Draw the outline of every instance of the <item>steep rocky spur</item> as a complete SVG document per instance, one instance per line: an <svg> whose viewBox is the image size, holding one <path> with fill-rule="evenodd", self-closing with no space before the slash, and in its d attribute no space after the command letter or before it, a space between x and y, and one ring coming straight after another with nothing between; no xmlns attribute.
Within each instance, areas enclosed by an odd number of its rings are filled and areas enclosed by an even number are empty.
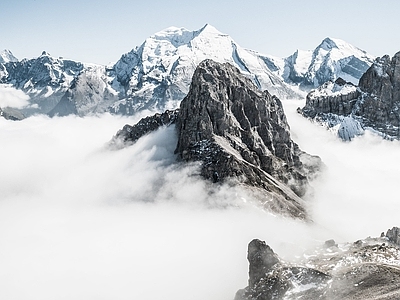
<svg viewBox="0 0 400 300"><path fill-rule="evenodd" d="M201 162L200 173L203 177L216 183L232 180L247 187L256 193L260 201L266 209L296 218L307 219L307 214L304 202L300 197L304 195L309 186L308 177L313 175L321 165L320 159L302 152L290 137L289 129L280 100L266 91L262 92L249 79L241 74L239 70L227 63L221 64L208 59L199 64L194 74L188 95L182 101L179 110L169 111L143 119L134 126L126 125L113 139L113 143L134 142L143 135L163 125L175 124L178 137L178 143L175 151L181 162Z"/></svg>
<svg viewBox="0 0 400 300"><path fill-rule="evenodd" d="M352 86L348 83L342 83L326 84L311 92L307 95L307 99L305 107L298 111L303 115L325 125L330 128L336 127L341 138L345 140L351 140L354 136L362 134L365 129L371 130L379 134L388 139L400 139L400 52L397 52L391 60L388 55L376 59L374 63L363 75L360 79L358 87ZM338 85L346 88L337 89Z"/></svg>
<svg viewBox="0 0 400 300"><path fill-rule="evenodd" d="M280 259L266 243L257 239L250 242L248 246L249 276L248 286L236 293L235 300L285 300L306 299L341 300L375 299L392 300L400 298L400 270L399 227L394 227L378 238L368 238L351 243L337 244L332 240L326 241L324 245L306 253L297 263L289 263Z"/></svg>

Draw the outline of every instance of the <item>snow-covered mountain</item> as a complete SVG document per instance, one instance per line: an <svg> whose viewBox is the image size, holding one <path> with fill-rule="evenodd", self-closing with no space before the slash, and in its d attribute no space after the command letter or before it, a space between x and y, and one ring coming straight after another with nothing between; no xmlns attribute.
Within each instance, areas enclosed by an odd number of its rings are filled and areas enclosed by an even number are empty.
<svg viewBox="0 0 400 300"><path fill-rule="evenodd" d="M65 93L71 86L75 78L85 69L82 63L51 57L45 50L38 58L30 59L24 59L20 61L10 61L0 65L4 67L0 74L0 83L5 84L11 84L15 88L21 90L29 96L31 105L25 112L26 114L37 113L47 113L56 106Z"/></svg>
<svg viewBox="0 0 400 300"><path fill-rule="evenodd" d="M4 50L0 52L0 64L6 63L9 62L15 62L19 60L14 56L10 50Z"/></svg>
<svg viewBox="0 0 400 300"><path fill-rule="evenodd" d="M209 59L222 63L228 62L240 69L242 73L251 78L261 90L268 89L271 93L283 98L299 96L280 77L271 71L268 58L257 53L241 48L230 36L220 32L212 26L207 24L198 31L189 31L184 28L170 27L148 38L141 46L122 56L114 67L115 76L114 85L123 87L126 97L115 104L113 108L115 112L128 114L139 109L147 108L159 110L172 109L178 107L179 103L188 92L191 79L195 69L202 60Z"/></svg>
<svg viewBox="0 0 400 300"><path fill-rule="evenodd" d="M292 55L285 59L284 69L282 73L285 82L289 83L298 84L305 89L315 88L330 80L333 81L340 77L349 82L357 85L360 78L373 63L374 57L366 52L339 39L327 38L314 50L304 51L298 50Z"/></svg>
<svg viewBox="0 0 400 300"><path fill-rule="evenodd" d="M310 92L307 96L305 107L299 110L304 116L322 124L333 131L337 132L340 138L344 140L350 140L355 136L363 134L365 129L371 130L389 139L400 139L400 116L399 112L400 108L400 51L391 58L387 55L376 59L373 65L364 73L359 82L358 87L346 82L343 80L338 80L334 83L326 83L317 89Z"/></svg>
<svg viewBox="0 0 400 300"><path fill-rule="evenodd" d="M103 66L72 61L60 58L55 58L44 52L37 58L18 61L8 50L2 51L0 63L0 84L9 84L27 94L30 98L31 105L22 111L27 115L38 113L56 115L100 113L107 111L114 113L130 115L139 110L147 109L160 112L169 109L177 108L189 89L190 82L195 69L202 60L209 59L222 63L228 62L238 68L262 90L266 90L282 99L301 97L305 95L298 88L307 90L339 76L355 83L372 62L372 57L365 52L340 40L326 39L313 51L297 51L288 58L277 58L242 48L228 35L220 32L212 26L207 24L199 30L191 31L184 28L171 27L157 33L145 40L143 44L125 54L112 66Z"/></svg>

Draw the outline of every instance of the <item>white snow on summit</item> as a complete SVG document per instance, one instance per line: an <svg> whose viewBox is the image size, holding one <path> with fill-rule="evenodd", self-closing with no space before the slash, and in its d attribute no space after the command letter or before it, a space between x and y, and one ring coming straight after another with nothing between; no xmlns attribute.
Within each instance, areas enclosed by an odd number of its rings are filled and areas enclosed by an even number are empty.
<svg viewBox="0 0 400 300"><path fill-rule="evenodd" d="M289 83L300 84L305 90L315 88L330 80L333 81L340 77L349 82L357 84L362 74L373 64L374 57L366 52L340 39L326 38L314 50L304 51L298 50L292 55L285 59L285 67L282 75L285 81Z"/></svg>
<svg viewBox="0 0 400 300"><path fill-rule="evenodd" d="M198 64L205 59L210 59L222 63L227 62L237 67L244 74L251 78L260 89L268 89L271 94L275 94L282 98L297 95L282 79L270 70L268 58L255 52L241 48L229 35L220 32L212 26L208 24L196 31L190 31L184 28L170 27L157 33L146 39L141 46L122 56L114 67L118 84L114 80L114 85L123 85L127 98L115 104L115 111L120 111L121 106L125 108L130 105L129 112L144 108L163 110L177 108L179 103L188 92L192 76ZM130 100L140 98L146 101Z"/></svg>
<svg viewBox="0 0 400 300"><path fill-rule="evenodd" d="M15 62L19 60L13 55L11 51L6 49L0 52L0 63Z"/></svg>
<svg viewBox="0 0 400 300"><path fill-rule="evenodd" d="M322 42L314 51L312 55L312 60L307 73L309 80L314 83L314 86L318 86L328 79L333 80L341 76L345 80L358 85L358 80L368 67L373 63L374 57L368 54L364 51L340 39L326 38ZM333 78L329 78L322 76L328 74L329 77L334 74L337 75Z"/></svg>
<svg viewBox="0 0 400 300"><path fill-rule="evenodd" d="M311 97L321 97L330 96L345 95L356 91L357 89L358 88L354 85L350 84L340 85L335 83L331 81L328 81L316 89L311 91L309 95Z"/></svg>

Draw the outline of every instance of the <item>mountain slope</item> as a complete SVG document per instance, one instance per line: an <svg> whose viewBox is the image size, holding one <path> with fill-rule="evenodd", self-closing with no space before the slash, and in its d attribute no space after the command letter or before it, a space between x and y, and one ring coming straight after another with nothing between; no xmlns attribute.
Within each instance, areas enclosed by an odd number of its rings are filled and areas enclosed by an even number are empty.
<svg viewBox="0 0 400 300"><path fill-rule="evenodd" d="M161 126L175 124L178 136L178 143L175 151L180 161L187 162L200 162L200 174L205 178L215 183L226 182L234 182L242 185L251 190L264 208L280 214L302 219L308 219L304 201L299 197L304 195L308 187L307 177L315 173L320 167L320 159L303 153L290 137L289 129L280 100L266 91L262 92L236 68L227 63L222 64L206 59L196 68L188 94L181 103L179 110L167 112L143 119L134 126L127 125L113 138L113 143L117 145L128 142L134 142L145 134Z"/></svg>
<svg viewBox="0 0 400 300"><path fill-rule="evenodd" d="M338 89L333 85L324 85L308 94L305 107L299 110L303 115L325 125L330 128L336 128L340 137L345 140L349 140L355 136L363 133L365 129L370 129L389 139L400 139L400 51L391 59L387 55L381 58L376 59L374 63L361 78L358 87L346 85L347 89ZM337 89L336 93L332 93L332 89Z"/></svg>
<svg viewBox="0 0 400 300"><path fill-rule="evenodd" d="M6 49L0 52L0 64L3 64L9 62L15 62L19 60L13 55L11 51Z"/></svg>
<svg viewBox="0 0 400 300"><path fill-rule="evenodd" d="M246 50L237 45L230 36L220 32L209 24L197 31L189 31L183 28L171 27L148 38L141 46L122 56L120 60L114 66L115 77L114 84L123 86L126 97L112 107L115 112L125 113L145 108L160 110L177 108L179 103L188 92L192 76L197 65L205 59L212 59L218 62L228 62L240 69L242 73L252 79L261 90L267 89L273 94L283 97L293 97L298 96L292 89L285 84L281 78L272 73L262 56L255 52Z"/></svg>
<svg viewBox="0 0 400 300"><path fill-rule="evenodd" d="M28 60L26 59L19 61L12 61L2 64L4 70L0 75L0 83L9 84L22 91L30 97L31 107L24 110L25 114L37 113L47 113L57 104L70 86L76 76L84 70L84 65L81 63L52 57L44 51L40 57Z"/></svg>
<svg viewBox="0 0 400 300"><path fill-rule="evenodd" d="M234 300L277 299L312 299L335 300L349 300L378 299L386 300L399 299L400 295L400 271L399 228L395 227L388 230L385 236L383 232L380 238L368 238L351 243L337 245L334 240L326 241L324 245L309 253L304 254L304 258L300 260L297 266L292 263L283 262L266 243L257 239L250 242L248 246L249 276L248 287L237 292Z"/></svg>
<svg viewBox="0 0 400 300"><path fill-rule="evenodd" d="M125 54L112 66L107 67L51 57L48 53L44 52L38 58L18 60L8 51L3 51L0 63L0 83L9 84L29 95L31 105L22 112L26 115L41 113L56 115L101 113L107 111L118 114L131 115L143 109L161 112L166 109L175 109L186 95L195 69L202 60L209 59L222 63L227 62L235 66L261 90L266 90L282 99L303 97L304 93L298 87L306 91L340 76L355 83L372 61L372 57L363 51L340 40L326 38L314 51L298 51L288 58L277 58L242 48L228 35L220 32L208 24L199 30L191 31L184 28L171 27L157 33L145 40L143 44Z"/></svg>
<svg viewBox="0 0 400 300"><path fill-rule="evenodd" d="M292 55L285 59L285 68L282 76L286 82L300 85L305 90L318 87L328 81L334 81L340 77L349 82L356 84L364 73L373 63L374 57L364 51L349 44L339 39L325 38L315 50L311 51L297 51Z"/></svg>

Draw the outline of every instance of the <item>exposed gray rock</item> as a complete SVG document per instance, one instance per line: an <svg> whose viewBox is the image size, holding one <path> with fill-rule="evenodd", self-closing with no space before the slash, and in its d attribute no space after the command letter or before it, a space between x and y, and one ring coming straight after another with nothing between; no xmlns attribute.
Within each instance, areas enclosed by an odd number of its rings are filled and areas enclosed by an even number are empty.
<svg viewBox="0 0 400 300"><path fill-rule="evenodd" d="M31 104L36 104L36 108L29 107L21 110L28 115L34 113L48 113L59 102L61 97L64 95L70 84L71 79L77 76L84 68L83 64L69 60L59 59L51 57L48 53L44 52L38 58L30 59L24 59L20 61L10 61L1 65L0 74L0 83L12 84L13 87L21 90L29 96Z"/></svg>
<svg viewBox="0 0 400 300"><path fill-rule="evenodd" d="M315 299L322 294L319 288L304 294L301 288L299 292L295 292L296 286L317 286L326 286L330 276L317 270L311 268L297 267L293 267L281 261L277 255L273 251L264 241L255 239L248 245L249 277L249 285L244 289L238 291L234 300L250 300L255 299L259 300L282 299L285 297L291 297L287 299L296 299L303 294L310 297L306 299Z"/></svg>
<svg viewBox="0 0 400 300"><path fill-rule="evenodd" d="M359 104L356 108L354 114L362 118L364 126L373 128L387 137L399 139L400 137L400 51L391 59L387 55L376 60L374 64L361 78L359 84L360 89L364 94L359 100Z"/></svg>
<svg viewBox="0 0 400 300"><path fill-rule="evenodd" d="M391 300L400 299L400 250L398 246L399 228L395 227L387 232L389 237L369 238L350 244L341 244L328 247L324 245L304 255L304 259L299 261L298 266L282 261L265 242L254 240L250 243L248 249L249 271L249 286L236 293L235 300L301 299L345 300L380 299ZM389 240L394 237L393 241Z"/></svg>
<svg viewBox="0 0 400 300"><path fill-rule="evenodd" d="M310 92L307 96L306 106L298 111L305 116L325 125L330 128L340 125L338 133L341 138L345 140L349 140L356 135L362 134L365 129L371 129L386 138L391 139L400 139L400 51L391 59L387 55L381 58L377 58L374 63L365 73L360 79L358 88L349 88L343 89L333 92L331 85L325 84L319 88Z"/></svg>
<svg viewBox="0 0 400 300"><path fill-rule="evenodd" d="M143 136L151 132L156 130L162 126L170 126L176 122L179 111L177 108L177 110L169 111L168 110L161 114L158 113L152 116L149 116L142 119L136 124L133 126L127 124L120 130L117 133L113 138L112 142L115 146L121 143L121 142L126 145L127 144L133 143Z"/></svg>
<svg viewBox="0 0 400 300"><path fill-rule="evenodd" d="M339 115L346 116L351 113L356 102L361 93L352 83L346 82L341 78L338 78L335 82L329 81L309 93L306 98L306 106L301 110L304 115L308 117L313 118L320 114L325 114L329 113Z"/></svg>
<svg viewBox="0 0 400 300"><path fill-rule="evenodd" d="M114 139L114 143L118 140L132 142L144 134L161 126L175 123L178 136L178 143L175 151L179 160L186 162L201 161L201 176L216 183L232 180L245 185L255 192L265 208L281 214L303 219L307 218L304 202L300 197L304 195L308 187L308 176L315 174L321 165L320 159L302 152L290 138L289 128L280 100L266 92L262 92L246 77L241 74L239 70L227 63L222 64L207 59L199 65L194 74L189 93L181 103L179 111L174 111L144 119L134 126L125 126Z"/></svg>
<svg viewBox="0 0 400 300"><path fill-rule="evenodd" d="M6 119L16 121L24 119L25 117L20 111L12 108L6 107L4 108L0 108L0 116Z"/></svg>
<svg viewBox="0 0 400 300"><path fill-rule="evenodd" d="M392 243L398 246L400 246L400 228L398 227L393 227L393 228L388 230L386 234L386 237L390 243Z"/></svg>
<svg viewBox="0 0 400 300"><path fill-rule="evenodd" d="M203 176L216 182L229 178L236 178L248 185L263 189L270 193L270 197L276 199L267 204L274 210L279 211L286 208L293 215L304 216L305 212L301 207L301 200L286 187L290 187L298 196L304 195L308 184L306 174L306 169L300 159L300 155L304 154L290 138L289 127L280 100L266 91L262 92L247 78L240 74L238 70L229 64L219 64L207 59L201 63L194 73L190 90L188 94L181 103L179 117L177 121L178 141L176 152L183 161L203 161L201 172ZM314 158L314 166L318 164L318 158Z"/></svg>

